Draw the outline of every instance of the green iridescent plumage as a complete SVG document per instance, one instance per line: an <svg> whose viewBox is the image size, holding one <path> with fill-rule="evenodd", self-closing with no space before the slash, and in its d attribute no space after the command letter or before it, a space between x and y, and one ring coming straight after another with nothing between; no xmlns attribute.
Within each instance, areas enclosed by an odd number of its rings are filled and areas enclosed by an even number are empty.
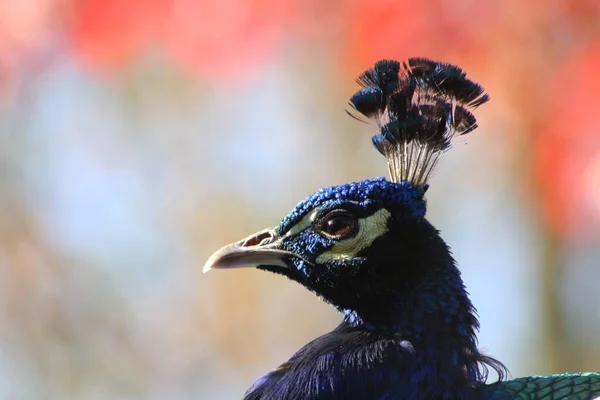
<svg viewBox="0 0 600 400"><path fill-rule="evenodd" d="M559 374L548 376L533 376L525 377L503 382L487 385L484 389L485 395L481 398L487 398L491 400L559 400L565 399L574 400L588 400L600 398L600 373L579 373L577 374Z"/></svg>

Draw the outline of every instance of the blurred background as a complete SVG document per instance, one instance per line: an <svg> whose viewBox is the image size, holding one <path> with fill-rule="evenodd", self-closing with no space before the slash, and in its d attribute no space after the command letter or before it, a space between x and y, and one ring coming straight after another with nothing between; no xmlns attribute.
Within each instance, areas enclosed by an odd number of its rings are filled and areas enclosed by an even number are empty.
<svg viewBox="0 0 600 400"><path fill-rule="evenodd" d="M280 364L311 339L335 327L341 317L306 290L278 276L250 269L200 274L205 260L218 247L276 223L298 202L317 188L387 174L384 162L369 145L373 128L346 116L347 100L357 89L354 78L378 59L423 56L458 64L489 91L492 101L476 111L481 129L458 141L440 164L429 189L429 218L453 249L481 319L480 347L506 364L514 375L600 370L600 4L596 0L504 1L272 0L0 0L0 399L236 399L259 376Z"/></svg>

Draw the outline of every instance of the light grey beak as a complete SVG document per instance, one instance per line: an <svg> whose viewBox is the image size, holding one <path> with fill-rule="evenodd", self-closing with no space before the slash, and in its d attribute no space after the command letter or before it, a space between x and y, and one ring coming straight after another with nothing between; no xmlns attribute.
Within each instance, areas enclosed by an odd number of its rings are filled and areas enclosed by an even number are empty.
<svg viewBox="0 0 600 400"><path fill-rule="evenodd" d="M286 257L299 257L294 253L281 249L281 238L277 237L273 228L269 228L254 234L242 240L223 247L210 256L203 268L203 274L213 269L223 269L247 267L268 266L275 266L285 268L289 268L285 261Z"/></svg>

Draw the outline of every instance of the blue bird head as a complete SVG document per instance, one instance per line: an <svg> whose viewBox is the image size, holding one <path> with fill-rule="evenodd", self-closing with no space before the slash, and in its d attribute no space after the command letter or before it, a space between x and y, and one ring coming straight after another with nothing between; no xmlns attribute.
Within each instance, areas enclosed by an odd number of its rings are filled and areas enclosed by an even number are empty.
<svg viewBox="0 0 600 400"><path fill-rule="evenodd" d="M430 227L424 219L426 204L424 196L427 187L415 186L406 181L398 183L380 177L321 189L301 202L274 228L266 229L219 250L206 262L205 271L215 268L255 267L283 275L302 284L341 310L355 310L372 306L377 297L386 302L386 290L406 272L399 268L409 257L417 258L412 237L419 237L419 231Z"/></svg>

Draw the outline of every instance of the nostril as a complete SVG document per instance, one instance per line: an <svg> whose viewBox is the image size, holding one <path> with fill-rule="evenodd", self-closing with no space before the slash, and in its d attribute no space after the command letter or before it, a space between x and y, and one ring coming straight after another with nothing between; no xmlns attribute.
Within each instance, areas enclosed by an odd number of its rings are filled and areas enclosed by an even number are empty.
<svg viewBox="0 0 600 400"><path fill-rule="evenodd" d="M270 242L272 240L273 236L271 232L267 231L268 232L263 232L246 240L241 246L243 247L247 247L256 246L262 244L266 244Z"/></svg>

